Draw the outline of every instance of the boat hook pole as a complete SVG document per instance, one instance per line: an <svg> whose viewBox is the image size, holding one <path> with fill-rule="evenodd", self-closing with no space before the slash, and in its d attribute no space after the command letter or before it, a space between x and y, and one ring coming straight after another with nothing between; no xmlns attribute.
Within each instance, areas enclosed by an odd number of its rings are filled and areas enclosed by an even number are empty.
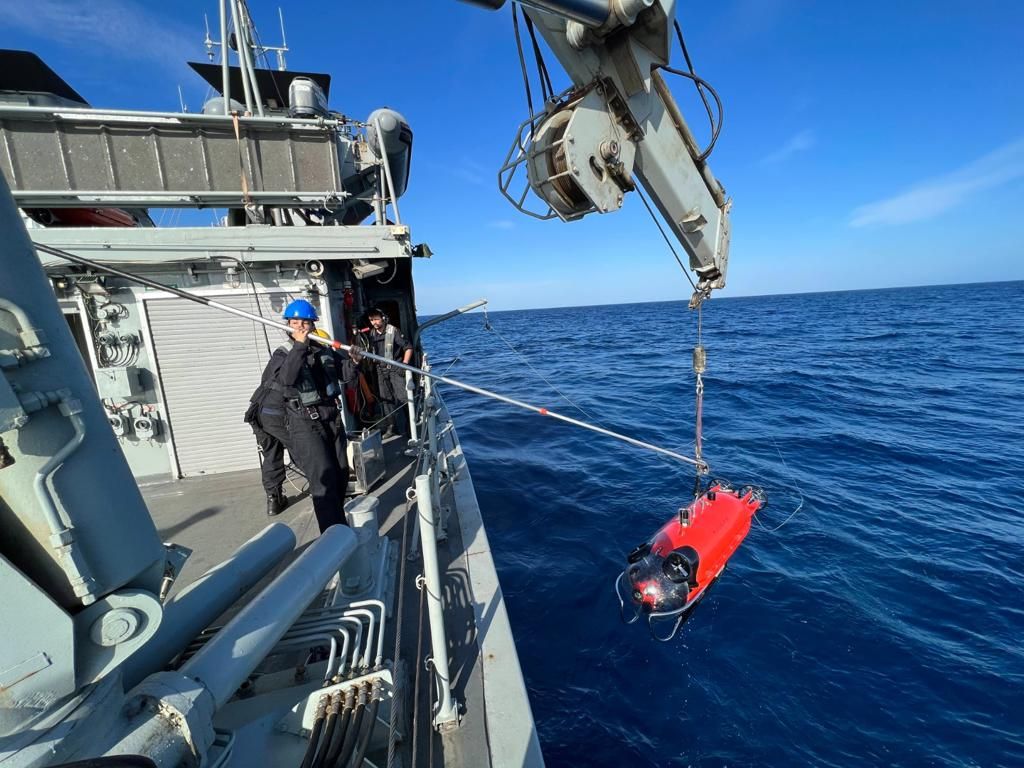
<svg viewBox="0 0 1024 768"><path fill-rule="evenodd" d="M708 472L708 466L702 458L697 459L585 422L478 387L393 360L388 359L334 340L326 339L310 334L306 339L346 352L352 350L359 356L390 365L396 368L431 378L442 383L601 434L643 449L649 450L697 467L703 473ZM35 243L36 250L99 271L103 272L158 290L165 291L181 298L232 314L290 333L290 327L282 323L222 304L206 297L190 293L111 266L92 261L57 248Z"/></svg>

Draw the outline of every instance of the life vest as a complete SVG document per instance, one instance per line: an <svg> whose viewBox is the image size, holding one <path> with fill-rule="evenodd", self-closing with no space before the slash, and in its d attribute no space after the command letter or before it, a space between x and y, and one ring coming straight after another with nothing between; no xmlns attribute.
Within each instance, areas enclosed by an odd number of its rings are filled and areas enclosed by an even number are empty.
<svg viewBox="0 0 1024 768"><path fill-rule="evenodd" d="M326 392L322 392L318 386L314 372L309 362L305 361L300 370L298 379L293 387L284 386L273 378L264 385L269 389L281 392L286 398L298 400L300 405L307 407L318 406L341 395L340 377L336 361L330 350L320 348L313 351L314 361L319 360L324 373ZM278 350L286 354L291 352L293 342L289 341L279 345Z"/></svg>

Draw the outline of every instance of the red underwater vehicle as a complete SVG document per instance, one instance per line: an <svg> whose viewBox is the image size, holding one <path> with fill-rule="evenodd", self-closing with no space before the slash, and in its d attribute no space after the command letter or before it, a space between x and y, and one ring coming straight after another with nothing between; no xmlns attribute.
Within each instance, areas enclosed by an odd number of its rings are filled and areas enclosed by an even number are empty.
<svg viewBox="0 0 1024 768"><path fill-rule="evenodd" d="M634 549L627 558L628 566L616 581L616 589L625 622L633 623L646 614L653 637L659 640L670 641L723 572L729 559L749 532L752 516L766 504L762 489L748 486L736 491L715 480L711 487L671 519L648 541ZM673 620L674 625L669 636L659 636L655 631L656 622ZM627 598L635 610L632 618L626 615Z"/></svg>

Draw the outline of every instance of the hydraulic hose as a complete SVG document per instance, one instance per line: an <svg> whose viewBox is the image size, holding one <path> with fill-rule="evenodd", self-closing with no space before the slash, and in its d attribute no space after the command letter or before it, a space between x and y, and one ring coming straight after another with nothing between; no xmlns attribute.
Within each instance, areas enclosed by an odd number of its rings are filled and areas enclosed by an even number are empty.
<svg viewBox="0 0 1024 768"><path fill-rule="evenodd" d="M359 736L359 744L353 764L354 768L360 768L365 757L372 735L376 725L377 715L381 697L380 687L379 683L374 683L371 702L367 715L368 721L365 726L363 733Z"/></svg>
<svg viewBox="0 0 1024 768"><path fill-rule="evenodd" d="M324 723L326 713L327 697L325 696L320 699L316 712L314 724L311 732L306 751L301 764L301 768L311 768L316 753Z"/></svg>
<svg viewBox="0 0 1024 768"><path fill-rule="evenodd" d="M340 705L340 696L330 698L330 705L322 738L320 743L320 747L312 764L312 768L321 768L324 764L324 759L327 754L336 729Z"/></svg>
<svg viewBox="0 0 1024 768"><path fill-rule="evenodd" d="M355 700L355 689L350 687L346 690L343 705L340 724L336 729L330 744L327 745L326 756L322 764L324 768L330 768L335 765L342 750L343 743L351 723Z"/></svg>
<svg viewBox="0 0 1024 768"><path fill-rule="evenodd" d="M349 730L346 734L344 744L338 760L335 764L335 768L341 768L347 765L349 759L353 753L365 713L367 700L367 692L365 687L360 687L357 704Z"/></svg>

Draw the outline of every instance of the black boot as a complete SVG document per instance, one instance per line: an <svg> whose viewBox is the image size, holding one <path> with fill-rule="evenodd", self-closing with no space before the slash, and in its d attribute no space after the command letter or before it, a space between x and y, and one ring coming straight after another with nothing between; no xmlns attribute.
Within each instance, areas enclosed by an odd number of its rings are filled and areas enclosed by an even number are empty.
<svg viewBox="0 0 1024 768"><path fill-rule="evenodd" d="M267 496L267 516L274 516L280 514L286 507L286 498L282 492L279 490L276 492Z"/></svg>

